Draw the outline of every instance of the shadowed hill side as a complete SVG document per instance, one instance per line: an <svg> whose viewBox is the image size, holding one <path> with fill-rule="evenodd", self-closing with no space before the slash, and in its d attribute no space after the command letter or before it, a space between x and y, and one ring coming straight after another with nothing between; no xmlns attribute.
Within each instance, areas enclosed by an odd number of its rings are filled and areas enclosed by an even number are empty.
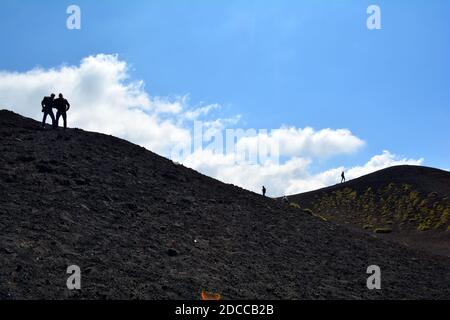
<svg viewBox="0 0 450 320"><path fill-rule="evenodd" d="M381 234L385 237L399 241L407 245L445 255L450 255L450 172L432 168L416 166L394 166L350 181L345 183L314 191L289 197L291 201L298 203L300 207L309 209L328 220L362 228L368 231Z"/></svg>
<svg viewBox="0 0 450 320"><path fill-rule="evenodd" d="M355 299L398 299L411 298L447 299L450 294L450 259L419 252L323 221L293 208L282 206L279 202L218 181L176 164L147 150L115 137L73 129L65 131L39 130L39 123L8 111L0 111L0 278L0 299L81 298L108 299L199 299L203 290L219 293L226 299L317 299L332 298ZM383 291L369 291L366 287L366 268L374 263L381 267ZM67 267L73 264L80 266L82 274L82 290L70 291L66 289Z"/></svg>

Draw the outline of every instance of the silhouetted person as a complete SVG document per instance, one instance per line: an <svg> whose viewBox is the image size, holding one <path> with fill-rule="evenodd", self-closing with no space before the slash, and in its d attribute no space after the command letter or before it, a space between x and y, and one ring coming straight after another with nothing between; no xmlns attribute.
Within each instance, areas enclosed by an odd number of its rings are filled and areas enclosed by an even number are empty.
<svg viewBox="0 0 450 320"><path fill-rule="evenodd" d="M58 127L59 123L59 118L62 116L64 124L64 129L68 128L67 127L67 112L70 108L70 106L69 102L65 99L61 93L60 93L58 98L54 100L55 106L57 108L56 121L56 127Z"/></svg>
<svg viewBox="0 0 450 320"><path fill-rule="evenodd" d="M265 186L262 186L262 193L264 197L266 194L266 190Z"/></svg>
<svg viewBox="0 0 450 320"><path fill-rule="evenodd" d="M346 181L345 176L344 170L343 172L342 170L341 177L341 183L342 183Z"/></svg>
<svg viewBox="0 0 450 320"><path fill-rule="evenodd" d="M54 129L56 125L55 118L53 111L54 104L55 102L54 97L55 99L55 94L52 94L49 96L44 97L41 103L43 115L42 126L42 128L46 128L45 127L47 116L50 116L52 123Z"/></svg>

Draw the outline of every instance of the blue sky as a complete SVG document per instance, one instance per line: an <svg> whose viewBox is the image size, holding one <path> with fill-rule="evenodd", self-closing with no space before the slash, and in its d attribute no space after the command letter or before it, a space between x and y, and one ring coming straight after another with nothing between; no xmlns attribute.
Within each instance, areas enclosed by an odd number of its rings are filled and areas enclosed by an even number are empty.
<svg viewBox="0 0 450 320"><path fill-rule="evenodd" d="M38 66L49 68L63 65L78 65L83 57L98 54L117 54L132 67L131 78L144 80L149 95L162 96L189 95L191 104L216 103L221 105L220 116L242 115L240 126L251 128L276 128L286 125L302 128L309 126L319 130L325 128L345 128L367 143L357 153L340 155L312 163L312 172L342 165L348 167L363 163L385 150L413 159L425 158L425 165L450 169L449 127L450 111L450 2L446 0L421 1L417 0L375 1L352 0L268 1L241 0L237 1L161 0L106 1L2 0L0 4L0 70L24 72ZM71 4L80 6L82 13L82 30L66 30L66 7ZM382 30L367 30L366 25L366 8L371 4L379 5L382 13Z"/></svg>

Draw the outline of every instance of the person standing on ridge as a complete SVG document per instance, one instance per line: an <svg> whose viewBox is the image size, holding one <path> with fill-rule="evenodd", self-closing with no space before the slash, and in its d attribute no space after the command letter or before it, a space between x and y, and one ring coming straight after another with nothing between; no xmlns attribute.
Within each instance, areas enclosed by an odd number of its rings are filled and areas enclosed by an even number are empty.
<svg viewBox="0 0 450 320"><path fill-rule="evenodd" d="M344 183L346 181L345 177L345 173L346 172L342 171L341 176L341 183Z"/></svg>
<svg viewBox="0 0 450 320"><path fill-rule="evenodd" d="M52 127L55 128L56 126L55 117L53 111L54 104L55 102L54 97L55 99L55 93L54 95L53 93L49 96L44 97L41 103L43 115L42 126L42 128L45 128L46 120L49 115L52 120Z"/></svg>
<svg viewBox="0 0 450 320"><path fill-rule="evenodd" d="M265 198L266 195L266 190L265 186L262 186L262 193Z"/></svg>
<svg viewBox="0 0 450 320"><path fill-rule="evenodd" d="M68 128L67 127L67 112L70 108L70 106L69 102L65 99L61 93L60 93L58 98L55 101L55 107L57 108L56 121L56 127L58 127L59 123L59 118L62 116L64 124L64 129Z"/></svg>

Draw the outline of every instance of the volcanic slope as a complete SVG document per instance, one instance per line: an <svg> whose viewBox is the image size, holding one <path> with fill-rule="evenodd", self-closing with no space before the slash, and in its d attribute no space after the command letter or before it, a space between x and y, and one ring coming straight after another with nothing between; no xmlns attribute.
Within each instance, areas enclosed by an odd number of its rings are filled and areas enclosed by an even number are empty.
<svg viewBox="0 0 450 320"><path fill-rule="evenodd" d="M406 245L436 253L450 256L450 172L432 168L417 166L394 166L350 181L345 183L314 191L288 197L291 201L302 208L311 210L315 214L319 215L325 219L349 226L355 226L377 234L380 236L398 241Z"/></svg>
<svg viewBox="0 0 450 320"><path fill-rule="evenodd" d="M450 259L420 252L324 221L295 208L284 206L279 202L212 179L123 140L111 136L74 129L65 131L41 130L38 122L7 111L0 112L0 299L198 299L203 290L222 294L223 299L323 299L327 298L358 299L447 299L450 295ZM367 290L367 266L376 264L382 269L382 290ZM66 286L68 265L79 265L82 275L81 290L69 291Z"/></svg>

